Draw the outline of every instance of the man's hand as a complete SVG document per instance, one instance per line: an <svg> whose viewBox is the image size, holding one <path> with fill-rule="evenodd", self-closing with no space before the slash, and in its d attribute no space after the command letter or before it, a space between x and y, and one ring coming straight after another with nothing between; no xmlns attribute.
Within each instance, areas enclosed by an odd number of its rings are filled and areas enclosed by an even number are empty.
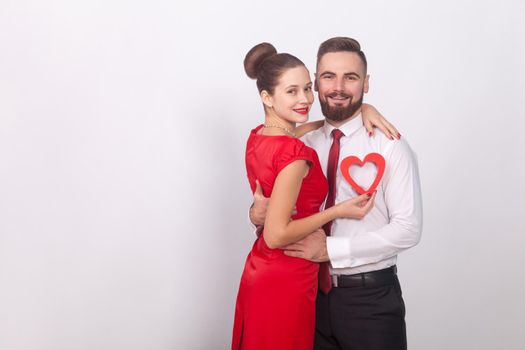
<svg viewBox="0 0 525 350"><path fill-rule="evenodd" d="M250 220L255 226L259 226L264 224L266 216L267 207L268 207L269 198L265 197L263 193L262 188L258 180L256 180L256 189L254 193L254 199L253 204L249 211Z"/></svg>
<svg viewBox="0 0 525 350"><path fill-rule="evenodd" d="M257 179L256 182L256 189L254 193L253 202L252 207L251 205L249 213L250 221L256 226L262 226L265 222L267 209L269 201L269 198L264 196L261 185ZM291 214L292 215L298 214L295 205Z"/></svg>
<svg viewBox="0 0 525 350"><path fill-rule="evenodd" d="M329 258L326 245L326 235L322 229L318 229L306 237L299 241L286 246L282 248L284 250L284 254L290 256L300 258L314 262L322 262L329 261Z"/></svg>

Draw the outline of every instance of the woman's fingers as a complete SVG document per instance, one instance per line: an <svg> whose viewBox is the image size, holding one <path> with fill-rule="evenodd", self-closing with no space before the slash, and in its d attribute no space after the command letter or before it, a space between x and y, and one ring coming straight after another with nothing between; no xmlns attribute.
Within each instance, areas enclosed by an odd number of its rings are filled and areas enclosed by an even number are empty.
<svg viewBox="0 0 525 350"><path fill-rule="evenodd" d="M366 214L367 213L370 211L374 204L376 193L378 191L374 191L372 195L368 197L368 200L364 205L363 208ZM368 196L368 194L366 195Z"/></svg>
<svg viewBox="0 0 525 350"><path fill-rule="evenodd" d="M389 122L386 119L382 119L384 120L382 121L389 132L392 136L398 139L400 139L401 136L399 132L395 127L394 125Z"/></svg>
<svg viewBox="0 0 525 350"><path fill-rule="evenodd" d="M392 137L389 130L388 129L385 124L384 124L382 120L381 122L376 125L376 127L380 129L380 131L384 134L390 139L392 138Z"/></svg>
<svg viewBox="0 0 525 350"><path fill-rule="evenodd" d="M342 202L337 205L341 207L340 217L344 217L356 219L362 219L370 210L373 206L374 201L375 197L375 190L374 193L366 193L353 198Z"/></svg>
<svg viewBox="0 0 525 350"><path fill-rule="evenodd" d="M374 128L372 124L368 118L363 118L363 123L368 135L371 136L372 136L374 132Z"/></svg>
<svg viewBox="0 0 525 350"><path fill-rule="evenodd" d="M365 204L368 200L370 197L371 196L367 193L360 195L359 196L354 198L355 201L357 205L361 206Z"/></svg>

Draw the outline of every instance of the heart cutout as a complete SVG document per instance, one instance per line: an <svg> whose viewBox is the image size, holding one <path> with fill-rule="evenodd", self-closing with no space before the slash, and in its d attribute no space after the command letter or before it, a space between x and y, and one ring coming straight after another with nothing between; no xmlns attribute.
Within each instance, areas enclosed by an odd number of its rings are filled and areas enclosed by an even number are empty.
<svg viewBox="0 0 525 350"><path fill-rule="evenodd" d="M354 156L350 156L343 159L340 166L341 173L348 183L355 189L357 193L361 195L367 193L371 193L375 191L384 173L385 167L385 159L380 154L376 153L371 153L365 156L362 162L358 157ZM377 172L376 177L374 181L370 187L366 191L355 182L350 175L350 167L353 165L363 166L369 162L374 163L377 168Z"/></svg>

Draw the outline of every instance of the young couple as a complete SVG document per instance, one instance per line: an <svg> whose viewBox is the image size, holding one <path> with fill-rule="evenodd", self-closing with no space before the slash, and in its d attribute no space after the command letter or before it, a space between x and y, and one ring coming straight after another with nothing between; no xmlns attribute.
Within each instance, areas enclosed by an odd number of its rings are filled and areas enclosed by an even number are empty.
<svg viewBox="0 0 525 350"><path fill-rule="evenodd" d="M309 72L299 59L289 54L277 52L271 44L263 43L252 48L246 56L244 64L247 75L256 80L265 113L264 123L252 130L247 143L246 156L247 173L255 201L249 213L253 223L263 227L247 258L238 293L233 333L232 349L256 350L367 349L406 349L405 310L395 266L398 253L417 244L421 235L422 211L419 178L415 156L404 139L373 107L362 103L369 84L366 58L357 40L337 36L322 43L318 51L315 79L312 84ZM370 153L379 153L385 161L384 173L375 191L359 195L341 173L340 162L351 155L362 160ZM351 175L361 186L372 184L379 170L367 163ZM317 91L325 121L295 126L306 121L314 98L312 89ZM383 131L374 134L372 124Z"/></svg>

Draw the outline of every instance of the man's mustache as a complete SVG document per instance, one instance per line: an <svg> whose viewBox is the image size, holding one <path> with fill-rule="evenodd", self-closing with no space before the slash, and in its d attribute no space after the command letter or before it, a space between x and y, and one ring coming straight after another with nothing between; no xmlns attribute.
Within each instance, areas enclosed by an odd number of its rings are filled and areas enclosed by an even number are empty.
<svg viewBox="0 0 525 350"><path fill-rule="evenodd" d="M339 97L342 98L350 98L353 96L344 93L342 92L333 92L327 95L327 96L331 98Z"/></svg>

